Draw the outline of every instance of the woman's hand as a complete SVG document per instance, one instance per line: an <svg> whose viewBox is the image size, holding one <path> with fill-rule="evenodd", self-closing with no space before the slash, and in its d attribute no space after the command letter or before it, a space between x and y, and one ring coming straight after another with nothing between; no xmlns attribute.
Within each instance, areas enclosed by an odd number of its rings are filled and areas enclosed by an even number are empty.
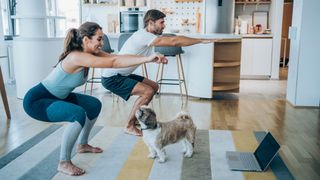
<svg viewBox="0 0 320 180"><path fill-rule="evenodd" d="M155 53L153 54L148 57L150 60L150 62L154 62L159 64L160 63L166 64L168 63L168 59L163 55L159 53Z"/></svg>
<svg viewBox="0 0 320 180"><path fill-rule="evenodd" d="M202 39L201 43L204 44L212 43L213 41L209 39Z"/></svg>

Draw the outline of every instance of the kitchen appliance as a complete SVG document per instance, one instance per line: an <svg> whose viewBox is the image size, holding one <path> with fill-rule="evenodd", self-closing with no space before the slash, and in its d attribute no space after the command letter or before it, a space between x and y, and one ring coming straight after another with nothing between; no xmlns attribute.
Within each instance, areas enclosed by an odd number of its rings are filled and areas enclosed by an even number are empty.
<svg viewBox="0 0 320 180"><path fill-rule="evenodd" d="M234 15L234 8L235 10L234 0L209 0L205 1L205 33L233 33Z"/></svg>
<svg viewBox="0 0 320 180"><path fill-rule="evenodd" d="M139 11L139 8L128 8L128 10L122 11L120 11L120 31L121 33L125 33L134 32L144 27L143 23L144 11Z"/></svg>

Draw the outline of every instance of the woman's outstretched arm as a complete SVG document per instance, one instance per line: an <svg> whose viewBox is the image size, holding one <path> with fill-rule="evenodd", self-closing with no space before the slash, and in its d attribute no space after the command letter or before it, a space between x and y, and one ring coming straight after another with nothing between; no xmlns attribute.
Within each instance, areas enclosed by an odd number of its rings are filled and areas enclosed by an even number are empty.
<svg viewBox="0 0 320 180"><path fill-rule="evenodd" d="M149 56L133 55L117 55L105 53L94 55L88 53L78 52L74 52L71 58L74 60L72 60L76 65L81 66L87 67L106 68L120 68L133 66L151 62L160 63L167 63L167 59L161 54L155 53Z"/></svg>

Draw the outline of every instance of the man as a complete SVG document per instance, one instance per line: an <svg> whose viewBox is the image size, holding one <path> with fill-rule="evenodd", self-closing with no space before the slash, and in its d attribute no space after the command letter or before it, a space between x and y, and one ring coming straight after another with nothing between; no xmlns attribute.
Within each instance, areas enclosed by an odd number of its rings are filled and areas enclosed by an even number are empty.
<svg viewBox="0 0 320 180"><path fill-rule="evenodd" d="M129 120L125 130L126 133L134 135L141 136L142 134L141 130L135 127L136 120L135 115L136 110L142 105L148 105L159 88L157 83L151 80L141 76L133 74L132 73L137 67L137 66L129 68L114 69L108 68L103 70L102 77L102 85L107 89L123 98L123 99L128 100L133 95L139 96L135 103L129 116ZM190 38L183 36L172 36L166 37L157 35L161 35L165 27L165 23L164 18L167 16L159 10L152 9L147 11L144 17L144 28L134 33L125 43L119 53L120 54L129 54L144 55L146 56L154 52L154 46L187 46L199 43L210 43L211 40Z"/></svg>

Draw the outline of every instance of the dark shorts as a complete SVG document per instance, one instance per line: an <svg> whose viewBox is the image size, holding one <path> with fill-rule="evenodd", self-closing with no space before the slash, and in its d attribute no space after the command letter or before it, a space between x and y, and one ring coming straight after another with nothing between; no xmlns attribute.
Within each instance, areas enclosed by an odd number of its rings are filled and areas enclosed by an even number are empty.
<svg viewBox="0 0 320 180"><path fill-rule="evenodd" d="M119 74L106 78L104 77L102 77L102 85L107 89L113 93L119 96L125 100L127 101L130 97L133 89L138 82L142 82L144 79L144 77L138 75L132 74L131 74L127 76L123 76Z"/></svg>

